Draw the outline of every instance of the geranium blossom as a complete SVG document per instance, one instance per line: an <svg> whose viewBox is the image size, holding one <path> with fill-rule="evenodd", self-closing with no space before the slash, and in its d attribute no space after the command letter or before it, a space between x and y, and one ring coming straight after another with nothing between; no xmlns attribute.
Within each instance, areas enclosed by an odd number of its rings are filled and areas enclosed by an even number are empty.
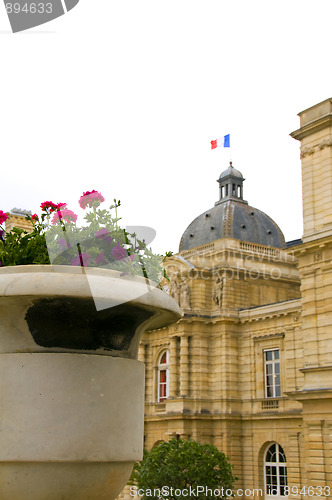
<svg viewBox="0 0 332 500"><path fill-rule="evenodd" d="M55 212L51 221L52 225L57 223L61 220L63 220L68 223L71 222L76 222L77 218L77 216L73 211L66 209L61 209L63 210L58 210Z"/></svg>
<svg viewBox="0 0 332 500"><path fill-rule="evenodd" d="M1 210L0 211L0 224L2 224L8 219L8 215Z"/></svg>
<svg viewBox="0 0 332 500"><path fill-rule="evenodd" d="M96 191L97 190L93 190L91 191L83 192L83 194L80 198L79 200L79 204L82 209L86 209L86 207L96 207L100 205L100 203L104 202L105 200L101 193Z"/></svg>
<svg viewBox="0 0 332 500"><path fill-rule="evenodd" d="M40 207L43 211L47 211L50 213L51 213L61 208L62 207L64 207L68 204L64 203L57 203L57 204L51 201L46 201L42 203L41 203Z"/></svg>
<svg viewBox="0 0 332 500"><path fill-rule="evenodd" d="M81 260L82 260L84 268L86 266L88 266L90 259L90 255L85 251L84 250L83 254L80 254L76 257L72 258L71 262L73 266L81 266Z"/></svg>
<svg viewBox="0 0 332 500"><path fill-rule="evenodd" d="M34 222L37 222L39 219L38 215L36 213L31 216L31 220Z"/></svg>

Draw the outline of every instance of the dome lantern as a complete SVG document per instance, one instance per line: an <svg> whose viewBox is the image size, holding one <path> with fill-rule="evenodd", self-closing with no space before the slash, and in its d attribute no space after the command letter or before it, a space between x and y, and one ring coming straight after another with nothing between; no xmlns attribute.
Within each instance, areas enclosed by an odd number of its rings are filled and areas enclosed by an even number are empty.
<svg viewBox="0 0 332 500"><path fill-rule="evenodd" d="M243 199L243 183L244 179L242 173L235 169L232 164L231 160L229 167L222 173L217 181L219 184L219 200L215 203L216 205L231 199L240 200L247 204Z"/></svg>

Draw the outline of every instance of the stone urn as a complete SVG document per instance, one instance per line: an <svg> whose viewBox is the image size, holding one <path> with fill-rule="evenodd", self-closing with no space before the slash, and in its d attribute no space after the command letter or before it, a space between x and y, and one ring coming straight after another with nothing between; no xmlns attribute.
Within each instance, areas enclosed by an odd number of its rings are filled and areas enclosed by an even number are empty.
<svg viewBox="0 0 332 500"><path fill-rule="evenodd" d="M0 500L111 500L119 494L129 478L134 461L142 459L144 412L144 365L137 361L139 339L144 330L167 326L180 318L180 309L171 297L143 278L122 276L117 271L66 266L39 266L35 265L0 268Z"/></svg>

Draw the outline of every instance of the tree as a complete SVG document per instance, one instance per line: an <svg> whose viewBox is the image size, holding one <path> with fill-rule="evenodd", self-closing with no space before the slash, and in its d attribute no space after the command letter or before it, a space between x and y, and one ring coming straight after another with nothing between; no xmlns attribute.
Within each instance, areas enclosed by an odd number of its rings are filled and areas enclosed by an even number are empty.
<svg viewBox="0 0 332 500"><path fill-rule="evenodd" d="M218 498L225 499L231 496L233 485L237 478L232 475L232 467L225 455L214 446L209 444L202 445L193 440L171 439L170 441L161 443L150 451L145 453L142 461L135 464L131 478L131 492L135 493L147 500L158 500L162 498L170 500L188 500L188 498L205 499L213 500Z"/></svg>

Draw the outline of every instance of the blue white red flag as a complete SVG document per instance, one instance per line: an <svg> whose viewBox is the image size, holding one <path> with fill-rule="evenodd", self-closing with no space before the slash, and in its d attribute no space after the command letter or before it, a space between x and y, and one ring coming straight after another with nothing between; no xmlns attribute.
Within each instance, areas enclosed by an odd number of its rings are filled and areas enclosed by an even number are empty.
<svg viewBox="0 0 332 500"><path fill-rule="evenodd" d="M230 147L230 134L228 134L223 137L224 138L220 138L211 141L211 149L214 149L218 147Z"/></svg>

